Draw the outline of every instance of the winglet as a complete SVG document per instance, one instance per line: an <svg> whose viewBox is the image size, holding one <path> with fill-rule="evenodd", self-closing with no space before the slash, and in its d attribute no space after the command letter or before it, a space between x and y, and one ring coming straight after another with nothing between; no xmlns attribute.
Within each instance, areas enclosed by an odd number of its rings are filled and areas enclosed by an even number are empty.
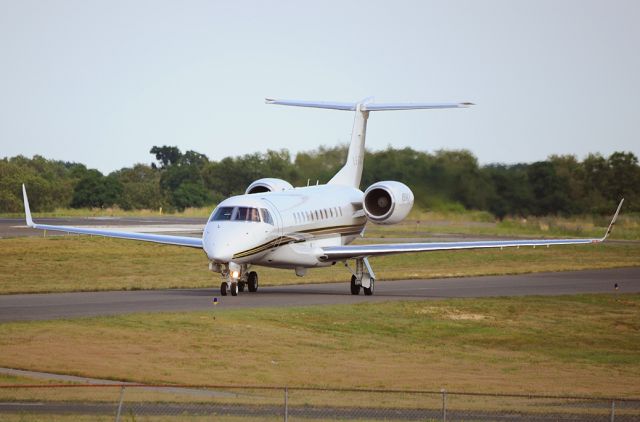
<svg viewBox="0 0 640 422"><path fill-rule="evenodd" d="M26 222L27 226L32 227L36 226L35 225L32 219L27 195L25 186L23 183L22 187L24 204L26 218Z"/></svg>
<svg viewBox="0 0 640 422"><path fill-rule="evenodd" d="M615 224L619 213L623 204L624 200L624 198L622 198L612 219L611 223L610 223L606 232L602 239L599 240L602 241L606 240L612 231L613 227Z"/></svg>

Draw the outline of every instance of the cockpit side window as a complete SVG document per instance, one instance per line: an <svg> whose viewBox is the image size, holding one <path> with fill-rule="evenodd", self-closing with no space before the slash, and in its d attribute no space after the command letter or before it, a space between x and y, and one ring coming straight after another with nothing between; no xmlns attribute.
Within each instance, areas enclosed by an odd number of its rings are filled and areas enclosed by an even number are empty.
<svg viewBox="0 0 640 422"><path fill-rule="evenodd" d="M267 209L263 208L261 208L260 211L262 215L262 221L266 223L272 225L274 224L271 215Z"/></svg>
<svg viewBox="0 0 640 422"><path fill-rule="evenodd" d="M234 207L220 207L212 216L210 221L220 221L231 220L233 213Z"/></svg>

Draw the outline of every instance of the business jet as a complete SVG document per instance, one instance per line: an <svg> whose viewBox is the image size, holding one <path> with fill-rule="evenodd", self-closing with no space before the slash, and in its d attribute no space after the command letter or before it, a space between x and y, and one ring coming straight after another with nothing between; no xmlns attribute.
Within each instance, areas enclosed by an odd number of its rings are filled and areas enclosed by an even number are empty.
<svg viewBox="0 0 640 422"><path fill-rule="evenodd" d="M601 243L609 236L624 200L621 201L607 230L602 238L586 239L543 239L457 242L373 244L350 245L355 239L364 235L365 226L368 222L382 225L399 223L407 216L413 206L414 196L409 187L398 181L382 181L372 184L363 191L359 188L363 169L367 120L371 112L402 110L459 108L470 107L473 103L375 103L369 100L353 103L324 102L266 99L267 104L351 111L355 113L351 140L345 165L326 184L303 187L294 187L286 181L274 178L259 179L250 184L243 195L234 196L224 200L214 209L204 228L202 238L137 233L54 225L37 224L32 220L26 190L23 184L23 196L27 225L33 228L151 242L201 249L207 256L210 270L222 276L220 294L236 296L247 288L249 292L256 292L259 286L257 273L249 270L256 266L292 269L299 276L304 276L309 268L328 267L342 262L351 273L350 293L357 296L362 290L365 296L374 294L375 275L368 258L384 255L449 250L476 249Z"/></svg>

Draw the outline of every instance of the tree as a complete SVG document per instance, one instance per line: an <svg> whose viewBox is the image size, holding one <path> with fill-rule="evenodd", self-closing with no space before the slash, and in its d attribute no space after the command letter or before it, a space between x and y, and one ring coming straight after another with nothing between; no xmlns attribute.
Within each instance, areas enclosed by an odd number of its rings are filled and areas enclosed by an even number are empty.
<svg viewBox="0 0 640 422"><path fill-rule="evenodd" d="M151 148L150 153L155 155L156 158L159 163L161 168L165 168L177 163L183 155L178 148L174 146L165 146L167 145L161 147L155 146ZM152 167L155 167L155 164L152 164Z"/></svg>
<svg viewBox="0 0 640 422"><path fill-rule="evenodd" d="M568 212L569 199L569 191L567 182L558 176L552 163L547 161L543 162L537 162L530 165L527 170L527 173L533 196L533 202L531 208L534 215L544 215Z"/></svg>
<svg viewBox="0 0 640 422"><path fill-rule="evenodd" d="M74 189L74 193L71 206L75 208L88 207L104 207L113 205L117 202L122 191L122 186L115 176L104 177L98 170L89 170L84 177L79 180Z"/></svg>
<svg viewBox="0 0 640 422"><path fill-rule="evenodd" d="M638 165L638 159L633 153L627 152L615 152L607 159L609 168L608 177L608 188L602 195L609 200L609 205L613 207L623 196L632 207L636 202L640 197L640 168Z"/></svg>
<svg viewBox="0 0 640 422"><path fill-rule="evenodd" d="M119 181L122 186L122 192L117 202L120 207L126 210L131 209L156 209L163 205L163 196L160 187L160 172L147 165L141 164L137 164L132 168L124 168L111 174L114 177Z"/></svg>

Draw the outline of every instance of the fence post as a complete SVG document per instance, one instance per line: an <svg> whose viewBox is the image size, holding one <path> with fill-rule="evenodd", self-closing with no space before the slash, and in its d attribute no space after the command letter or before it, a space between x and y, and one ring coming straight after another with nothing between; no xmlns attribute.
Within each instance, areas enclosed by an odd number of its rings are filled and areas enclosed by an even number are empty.
<svg viewBox="0 0 640 422"><path fill-rule="evenodd" d="M123 386L122 385L121 390L119 400L115 422L120 422L120 419L123 401L124 397L125 387Z"/></svg>
<svg viewBox="0 0 640 422"><path fill-rule="evenodd" d="M615 400L612 400L611 405L611 416L610 421L613 422L615 421Z"/></svg>
<svg viewBox="0 0 640 422"><path fill-rule="evenodd" d="M441 389L442 399L442 421L445 422L446 422L446 391L445 389Z"/></svg>
<svg viewBox="0 0 640 422"><path fill-rule="evenodd" d="M284 391L284 422L288 422L288 387L285 386Z"/></svg>

